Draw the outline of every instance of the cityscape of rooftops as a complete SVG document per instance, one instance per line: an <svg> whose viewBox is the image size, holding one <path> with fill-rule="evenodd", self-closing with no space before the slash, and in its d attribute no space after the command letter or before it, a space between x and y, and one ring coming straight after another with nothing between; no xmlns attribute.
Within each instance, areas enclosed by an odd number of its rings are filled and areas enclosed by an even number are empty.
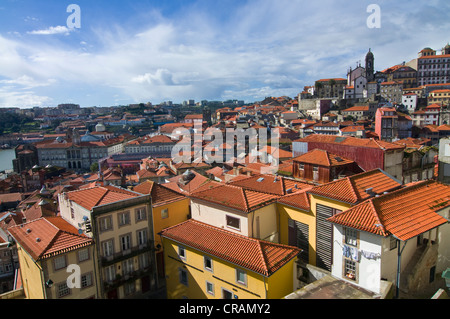
<svg viewBox="0 0 450 319"><path fill-rule="evenodd" d="M299 299L450 299L450 41L449 2L444 0L418 1L279 0L57 1L3 0L0 11L0 299L118 299L169 300L167 311L179 315L219 315L254 314L279 316L289 307L300 308ZM211 299L233 299L216 307L206 302Z"/></svg>

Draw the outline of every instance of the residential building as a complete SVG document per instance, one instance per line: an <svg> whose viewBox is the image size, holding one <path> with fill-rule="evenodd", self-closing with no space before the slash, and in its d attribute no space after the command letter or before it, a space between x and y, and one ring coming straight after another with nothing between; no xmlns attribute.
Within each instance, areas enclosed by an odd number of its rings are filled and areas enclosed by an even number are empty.
<svg viewBox="0 0 450 319"><path fill-rule="evenodd" d="M356 120L363 120L367 119L372 115L369 109L369 106L365 106L364 105L360 106L355 106L342 110L341 112L344 118L348 117L350 116Z"/></svg>
<svg viewBox="0 0 450 319"><path fill-rule="evenodd" d="M163 240L165 267L167 278L168 299L278 299L294 291L295 265L300 249L294 247L283 245L243 236L219 227L213 226L192 219L166 229L160 233Z"/></svg>
<svg viewBox="0 0 450 319"><path fill-rule="evenodd" d="M98 186L90 188L63 193L58 196L61 217L94 240L96 253L95 264L97 271L99 283L99 298L115 299L129 298L155 290L158 284L157 282L153 230L151 202L150 195L145 195L113 186Z"/></svg>
<svg viewBox="0 0 450 319"><path fill-rule="evenodd" d="M415 93L404 93L402 96L402 102L401 104L411 113L415 111L418 105L418 95Z"/></svg>
<svg viewBox="0 0 450 319"><path fill-rule="evenodd" d="M426 48L419 53L417 75L417 82L419 86L429 84L450 83L450 56L449 52L442 52L445 54L436 55L436 51L429 48Z"/></svg>
<svg viewBox="0 0 450 319"><path fill-rule="evenodd" d="M411 67L407 66L403 62L403 64L396 65L380 72L386 74L386 78L389 83L393 81L402 83L402 88L412 88L417 87L417 71Z"/></svg>
<svg viewBox="0 0 450 319"><path fill-rule="evenodd" d="M155 136L146 136L129 142L125 144L124 148L124 152L128 154L136 153L143 154L143 158L150 155L156 157L170 157L172 149L176 142L169 137L165 135L157 135Z"/></svg>
<svg viewBox="0 0 450 319"><path fill-rule="evenodd" d="M153 234L153 238L155 239L154 246L157 247L156 258L157 267L159 278L164 277L164 262L162 249L158 249L158 247L162 247L161 237L158 234L164 229L176 225L185 221L190 218L190 202L189 198L162 185L151 181L147 181L133 187L133 191L143 194L150 194L152 202Z"/></svg>
<svg viewBox="0 0 450 319"><path fill-rule="evenodd" d="M336 179L362 172L362 170L354 161L330 153L324 150L314 149L293 159L293 177L297 179L303 180L320 184L327 183Z"/></svg>
<svg viewBox="0 0 450 319"><path fill-rule="evenodd" d="M440 107L444 107L444 106L448 107L450 103L450 89L443 89L439 90L434 90L429 93L428 99L428 103L431 104L437 104L442 106Z"/></svg>
<svg viewBox="0 0 450 319"><path fill-rule="evenodd" d="M403 152L404 146L384 141L381 141L370 138L359 138L351 137L331 136L314 134L298 140L294 141L292 145L293 154L295 157L317 148L324 150L341 157L355 161L363 170L368 171L377 168L379 168L396 178L401 180L402 174L402 168Z"/></svg>
<svg viewBox="0 0 450 319"><path fill-rule="evenodd" d="M449 256L449 247L445 244L450 240L449 211L448 199L450 195L450 188L446 185L431 181L424 181L377 197L373 197L349 209L335 215L327 219L333 226L333 233L332 240L335 244L333 251L332 275L349 281L365 289L380 293L382 280L392 282L397 288L397 297L403 292L414 294L428 287L438 279L437 275L447 268L449 264L445 256Z"/></svg>
<svg viewBox="0 0 450 319"><path fill-rule="evenodd" d="M241 235L273 242L278 242L278 238L276 204L276 200L280 195L265 193L232 185L225 184L213 188L199 191L190 194L191 204L191 218L208 224L217 227L222 228Z"/></svg>
<svg viewBox="0 0 450 319"><path fill-rule="evenodd" d="M375 120L375 133L377 133L380 139L386 141L390 142L398 137L398 118L397 113L395 108L382 107L377 109Z"/></svg>
<svg viewBox="0 0 450 319"><path fill-rule="evenodd" d="M383 99L388 102L394 104L400 104L402 101L402 95L403 85L401 82L397 81L387 81L381 83L380 94Z"/></svg>
<svg viewBox="0 0 450 319"><path fill-rule="evenodd" d="M341 78L333 78L329 79L320 79L315 82L315 90L314 92L317 97L321 99L325 98L330 99L335 99L342 98L344 94L345 87L347 86L347 79Z"/></svg>
<svg viewBox="0 0 450 319"><path fill-rule="evenodd" d="M76 228L60 217L47 217L33 220L20 225L10 227L8 230L17 245L20 267L20 275L26 299L88 299L99 298L97 275L95 267L96 252L93 239L84 234L80 234ZM81 278L69 278L76 268Z"/></svg>

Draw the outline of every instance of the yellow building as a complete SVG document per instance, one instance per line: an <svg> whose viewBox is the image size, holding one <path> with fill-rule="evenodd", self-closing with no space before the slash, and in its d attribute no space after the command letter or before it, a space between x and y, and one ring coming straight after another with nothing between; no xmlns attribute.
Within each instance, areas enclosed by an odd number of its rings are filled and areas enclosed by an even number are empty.
<svg viewBox="0 0 450 319"><path fill-rule="evenodd" d="M326 219L355 205L369 198L401 187L402 183L380 169L370 171L354 175L289 195L284 196L277 201L277 208L279 216L280 232L280 243L300 247L304 252L298 256L300 260L327 270L331 270L333 241L332 236L332 226Z"/></svg>
<svg viewBox="0 0 450 319"><path fill-rule="evenodd" d="M97 275L94 265L94 249L93 240L85 235L79 234L77 229L59 217L48 217L37 219L18 226L14 226L8 229L17 246L20 266L20 276L26 299L77 299L98 298L98 289Z"/></svg>
<svg viewBox="0 0 450 319"><path fill-rule="evenodd" d="M143 194L150 194L151 196L152 206L153 228L155 243L155 247L162 247L162 243L160 238L157 234L164 229L168 227L173 226L187 220L189 218L190 210L190 200L186 196L164 186L152 181L146 181L132 188L134 191ZM160 249L156 254L156 259L159 277L165 276L164 275L163 252Z"/></svg>
<svg viewBox="0 0 450 319"><path fill-rule="evenodd" d="M281 298L292 292L294 288L294 280L295 262L301 249L285 245L281 245L244 236L191 219L178 225L168 228L161 232L163 241L166 276L166 285L169 299L187 298L192 299L276 299Z"/></svg>

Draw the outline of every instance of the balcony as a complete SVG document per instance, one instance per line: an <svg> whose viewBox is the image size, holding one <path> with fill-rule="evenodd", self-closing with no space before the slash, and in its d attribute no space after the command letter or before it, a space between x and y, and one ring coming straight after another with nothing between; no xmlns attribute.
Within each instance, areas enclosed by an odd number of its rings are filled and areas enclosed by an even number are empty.
<svg viewBox="0 0 450 319"><path fill-rule="evenodd" d="M152 267L150 264L148 267L141 269L133 271L123 276L118 274L114 280L110 281L104 281L103 284L104 288L106 292L117 288L123 285L128 282L132 282L145 276L153 274L152 273Z"/></svg>
<svg viewBox="0 0 450 319"><path fill-rule="evenodd" d="M149 241L146 243L142 244L131 247L130 249L114 253L112 255L108 256L102 256L101 259L101 263L103 267L106 267L118 262L134 257L145 252L151 251L153 248L154 243L153 241Z"/></svg>

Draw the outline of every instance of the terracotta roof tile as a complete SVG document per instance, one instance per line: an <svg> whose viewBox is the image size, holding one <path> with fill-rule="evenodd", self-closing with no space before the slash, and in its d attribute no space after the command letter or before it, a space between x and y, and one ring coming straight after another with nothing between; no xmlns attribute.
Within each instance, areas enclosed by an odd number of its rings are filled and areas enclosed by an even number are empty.
<svg viewBox="0 0 450 319"><path fill-rule="evenodd" d="M291 189L299 190L309 188L310 184L287 178L273 175L265 174L256 175L234 181L230 182L229 185L237 186L251 190L263 192L272 194L280 196L287 194L287 190Z"/></svg>
<svg viewBox="0 0 450 319"><path fill-rule="evenodd" d="M328 219L330 222L384 236L393 235L403 241L410 239L443 224L449 221L437 213L441 209L449 206L450 194L450 186L433 181L422 181L378 197L371 198L358 205L351 208Z"/></svg>
<svg viewBox="0 0 450 319"><path fill-rule="evenodd" d="M93 207L107 204L139 196L139 194L123 189L107 185L109 186L100 186L69 192L67 194L69 200L73 201L86 209L91 210Z"/></svg>
<svg viewBox="0 0 450 319"><path fill-rule="evenodd" d="M93 244L93 240L87 236L78 234L78 230L60 217L53 217L51 218L42 218L29 222L23 224L19 226L14 226L8 229L10 233L17 242L32 256L35 261L47 258Z"/></svg>
<svg viewBox="0 0 450 319"><path fill-rule="evenodd" d="M322 166L333 166L346 165L355 161L350 160L334 154L327 152L329 151L318 149L314 149L293 159L294 161L299 162L319 165Z"/></svg>
<svg viewBox="0 0 450 319"><path fill-rule="evenodd" d="M376 194L381 194L385 192L400 188L402 184L401 182L395 179L380 169L375 169L370 171L357 174L315 187L309 191L309 193L341 201L352 204L357 204L372 196L365 190L371 189L372 192Z"/></svg>
<svg viewBox="0 0 450 319"><path fill-rule="evenodd" d="M144 194L151 194L152 202L152 206L155 207L167 204L186 199L186 197L178 192L159 184L152 181L146 181L134 187L133 190L139 193Z"/></svg>
<svg viewBox="0 0 450 319"><path fill-rule="evenodd" d="M313 134L303 138L297 140L293 142L301 142L326 143L351 146L372 148L390 150L397 149L401 149L405 148L394 143L377 140L370 138L366 138L346 137L327 135L317 134Z"/></svg>
<svg viewBox="0 0 450 319"><path fill-rule="evenodd" d="M279 196L272 194L255 191L227 184L220 184L222 185L206 190L192 193L190 197L214 203L239 210L247 213L259 208L275 202Z"/></svg>
<svg viewBox="0 0 450 319"><path fill-rule="evenodd" d="M301 251L299 248L268 242L244 236L216 227L190 219L187 221L166 229L162 231L162 237L168 238L190 247L241 267L268 277L298 255Z"/></svg>
<svg viewBox="0 0 450 319"><path fill-rule="evenodd" d="M279 199L278 202L279 203L297 208L301 209L308 212L310 211L310 197L306 190L312 189L312 185L311 188L307 188L299 192L297 192L290 194L284 196Z"/></svg>

